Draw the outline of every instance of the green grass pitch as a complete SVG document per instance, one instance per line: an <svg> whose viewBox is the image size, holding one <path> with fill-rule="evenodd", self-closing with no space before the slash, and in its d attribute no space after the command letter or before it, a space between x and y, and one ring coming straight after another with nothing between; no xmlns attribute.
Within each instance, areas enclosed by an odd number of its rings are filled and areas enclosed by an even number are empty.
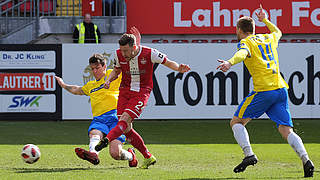
<svg viewBox="0 0 320 180"><path fill-rule="evenodd" d="M155 121L142 121L136 120L134 126L144 139L149 149L157 158L158 162L147 170L129 168L127 161L117 161L110 158L107 148L100 153L101 164L95 166L78 158L73 151L76 146L88 149L87 129L90 121L35 122L20 122L0 121L0 179L74 179L158 179L189 180L198 179L202 180L243 179L303 179L302 163L295 153L277 131L275 124L269 120L254 120L247 125L253 149L260 161L254 166L249 166L245 172L238 174L233 173L233 168L242 160L243 156L241 149L236 143L229 125L229 121L221 120ZM320 120L294 120L296 132L303 140L310 157L315 165L314 179L320 179L320 130ZM19 156L23 145L29 143L37 144L42 153L39 161L31 165L23 162ZM142 162L143 158L137 151L138 160ZM127 144L125 148L131 147Z"/></svg>

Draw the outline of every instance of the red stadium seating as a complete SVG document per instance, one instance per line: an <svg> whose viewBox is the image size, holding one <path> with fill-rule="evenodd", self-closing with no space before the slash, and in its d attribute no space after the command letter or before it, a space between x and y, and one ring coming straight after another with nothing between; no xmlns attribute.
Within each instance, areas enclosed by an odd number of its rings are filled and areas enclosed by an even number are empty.
<svg viewBox="0 0 320 180"><path fill-rule="evenodd" d="M189 43L189 41L188 40L184 40L180 39L181 40L172 40L172 43Z"/></svg>
<svg viewBox="0 0 320 180"><path fill-rule="evenodd" d="M305 43L308 41L305 39L291 39L290 42L293 43Z"/></svg>
<svg viewBox="0 0 320 180"><path fill-rule="evenodd" d="M192 40L192 43L208 43L208 40L202 39L196 39Z"/></svg>
<svg viewBox="0 0 320 180"><path fill-rule="evenodd" d="M212 40L211 43L226 43L229 41L225 39L214 39L216 40Z"/></svg>
<svg viewBox="0 0 320 180"><path fill-rule="evenodd" d="M235 39L231 40L231 43L238 43L239 41Z"/></svg>
<svg viewBox="0 0 320 180"><path fill-rule="evenodd" d="M287 43L289 41L285 39L280 39L279 42L282 43Z"/></svg>
<svg viewBox="0 0 320 180"><path fill-rule="evenodd" d="M23 11L28 12L32 12L33 6L33 4L29 1L27 1L27 2L20 5L20 11L25 12Z"/></svg>
<svg viewBox="0 0 320 180"><path fill-rule="evenodd" d="M11 8L12 6L12 2L10 2L6 4L1 6L1 10L4 11L7 9Z"/></svg>
<svg viewBox="0 0 320 180"><path fill-rule="evenodd" d="M168 43L170 41L162 39L158 39L156 40L152 40L152 43Z"/></svg>
<svg viewBox="0 0 320 180"><path fill-rule="evenodd" d="M48 13L52 13L54 10L53 5L53 1L51 0L44 0L39 2L39 6L40 12Z"/></svg>
<svg viewBox="0 0 320 180"><path fill-rule="evenodd" d="M311 39L310 42L313 43L320 43L320 39Z"/></svg>

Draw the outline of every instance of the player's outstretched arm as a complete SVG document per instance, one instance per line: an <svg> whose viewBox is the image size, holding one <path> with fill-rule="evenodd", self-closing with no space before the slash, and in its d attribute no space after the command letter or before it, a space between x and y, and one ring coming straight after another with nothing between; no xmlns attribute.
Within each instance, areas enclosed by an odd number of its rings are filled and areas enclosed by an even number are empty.
<svg viewBox="0 0 320 180"><path fill-rule="evenodd" d="M114 68L110 74L109 75L107 80L105 80L104 88L109 89L110 85L111 82L117 79L121 72L121 69L116 67L114 67Z"/></svg>
<svg viewBox="0 0 320 180"><path fill-rule="evenodd" d="M266 17L265 11L264 13L261 3L260 5L260 9L259 7L260 12L255 14L257 15L259 21L265 23L268 28L269 29L271 33L275 33L275 34L277 38L278 41L281 38L282 34L281 30L275 25L269 21Z"/></svg>
<svg viewBox="0 0 320 180"><path fill-rule="evenodd" d="M164 65L173 70L177 71L181 73L187 72L191 69L190 68L188 65L184 64L180 64L180 65L174 61L172 61L168 59L167 60L164 64Z"/></svg>
<svg viewBox="0 0 320 180"><path fill-rule="evenodd" d="M130 32L132 34L136 37L136 45L139 46L141 42L141 36L139 31L136 27L132 26L134 27L131 27Z"/></svg>
<svg viewBox="0 0 320 180"><path fill-rule="evenodd" d="M240 50L236 52L232 58L227 61L226 61L219 59L218 58L218 62L220 62L220 63L216 69L218 69L224 72L228 71L231 67L231 66L241 62L245 60L248 55L249 54L247 50L243 49L240 49Z"/></svg>
<svg viewBox="0 0 320 180"><path fill-rule="evenodd" d="M55 76L55 78L60 86L65 89L71 93L75 95L84 95L86 94L82 91L81 86L73 85L71 85L64 83L63 79L57 76Z"/></svg>

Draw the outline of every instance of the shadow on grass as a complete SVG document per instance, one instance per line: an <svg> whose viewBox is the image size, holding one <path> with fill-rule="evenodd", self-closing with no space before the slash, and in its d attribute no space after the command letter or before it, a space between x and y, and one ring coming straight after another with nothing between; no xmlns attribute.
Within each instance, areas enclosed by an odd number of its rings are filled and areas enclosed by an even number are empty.
<svg viewBox="0 0 320 180"><path fill-rule="evenodd" d="M255 179L301 179L305 178L302 176L300 177L265 177L261 178L261 177Z"/></svg>
<svg viewBox="0 0 320 180"><path fill-rule="evenodd" d="M231 180L234 179L246 179L244 178L231 178L225 177L227 178L190 178L176 179L179 180L218 180L231 179Z"/></svg>
<svg viewBox="0 0 320 180"><path fill-rule="evenodd" d="M119 167L101 168L93 168L87 167L89 168L12 168L11 170L15 171L15 173L48 173L62 172L75 171L82 170L80 171L87 170L106 170L119 169L123 169L128 167Z"/></svg>

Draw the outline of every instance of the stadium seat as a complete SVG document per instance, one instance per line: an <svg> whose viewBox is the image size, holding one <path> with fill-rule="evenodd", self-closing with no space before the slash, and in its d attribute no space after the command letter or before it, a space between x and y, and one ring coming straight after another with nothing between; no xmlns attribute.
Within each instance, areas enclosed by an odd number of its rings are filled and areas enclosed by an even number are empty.
<svg viewBox="0 0 320 180"><path fill-rule="evenodd" d="M225 39L215 39L210 42L212 43L226 43L229 41Z"/></svg>
<svg viewBox="0 0 320 180"><path fill-rule="evenodd" d="M208 43L208 40L202 39L196 39L191 41L193 42L191 43Z"/></svg>
<svg viewBox="0 0 320 180"><path fill-rule="evenodd" d="M33 6L33 5L30 1L26 1L26 2L20 5L20 11L22 12L26 11L24 12L32 12Z"/></svg>
<svg viewBox="0 0 320 180"><path fill-rule="evenodd" d="M172 43L189 43L189 41L187 40L172 40Z"/></svg>
<svg viewBox="0 0 320 180"><path fill-rule="evenodd" d="M235 39L231 40L231 43L238 43L239 41Z"/></svg>
<svg viewBox="0 0 320 180"><path fill-rule="evenodd" d="M311 39L310 42L313 43L320 43L320 39Z"/></svg>
<svg viewBox="0 0 320 180"><path fill-rule="evenodd" d="M283 43L287 43L289 41L285 39L280 39L279 42Z"/></svg>
<svg viewBox="0 0 320 180"><path fill-rule="evenodd" d="M158 39L156 40L152 40L152 43L168 43L170 41L162 39Z"/></svg>
<svg viewBox="0 0 320 180"><path fill-rule="evenodd" d="M1 6L1 10L4 11L7 9L11 8L12 6L12 2L8 2L10 3L6 3L6 4Z"/></svg>
<svg viewBox="0 0 320 180"><path fill-rule="evenodd" d="M44 0L39 2L39 6L40 12L48 13L52 13L54 12L53 1L54 0Z"/></svg>
<svg viewBox="0 0 320 180"><path fill-rule="evenodd" d="M290 42L293 43L305 43L308 41L305 39L291 39Z"/></svg>

